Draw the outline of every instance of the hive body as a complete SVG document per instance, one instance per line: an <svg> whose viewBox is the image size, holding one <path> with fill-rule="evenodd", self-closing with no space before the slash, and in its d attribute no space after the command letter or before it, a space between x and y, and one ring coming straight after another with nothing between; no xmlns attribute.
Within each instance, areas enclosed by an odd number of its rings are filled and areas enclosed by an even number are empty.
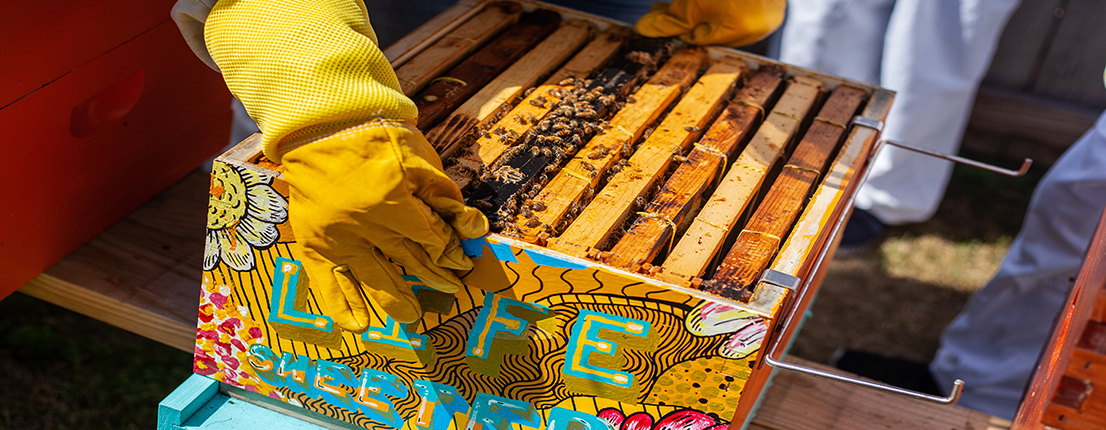
<svg viewBox="0 0 1106 430"><path fill-rule="evenodd" d="M442 14L457 22L420 29L396 45L408 47L396 63L408 91L424 112L418 123L442 155L447 171L462 187L470 204L486 212L495 224L494 233L462 244L477 266L461 276L467 287L452 296L424 287L416 276L406 276L426 313L417 323L397 324L377 308L369 331L361 335L339 330L320 310L318 300L289 245L296 240L286 223L273 226L280 234L271 244L250 244L249 261L217 259L205 267L195 371L285 402L360 427L438 430L475 426L600 430L606 426L676 424L697 429L745 423L772 371L756 359L770 335L792 336L796 328L773 326L787 306L807 306L809 295L754 281L738 293L724 289L731 267L718 264L765 196L787 173L783 160L795 159L804 181L789 198L790 221L755 264L807 280L819 278L817 255L834 244L825 228L848 214L844 203L855 187L877 133L848 125L852 113L882 120L892 97L889 92L722 49L685 47L673 41L638 40L616 23L528 0L520 3L464 2ZM243 184L242 192L267 198L270 211L287 207L288 189L277 166L260 158L257 138L249 139L220 158L214 167L218 180ZM815 118L827 99L848 98L826 131ZM792 147L812 132L822 145L813 163ZM231 238L234 229L215 229L208 236ZM426 56L456 66L429 68ZM478 67L496 72L472 77ZM478 47L458 46L458 36ZM551 55L531 55L535 45Z"/></svg>

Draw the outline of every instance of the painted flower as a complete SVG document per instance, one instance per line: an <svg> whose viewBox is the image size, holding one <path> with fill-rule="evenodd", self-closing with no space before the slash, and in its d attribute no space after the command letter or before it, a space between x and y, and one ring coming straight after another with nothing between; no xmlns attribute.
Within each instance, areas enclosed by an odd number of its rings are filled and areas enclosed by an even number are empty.
<svg viewBox="0 0 1106 430"><path fill-rule="evenodd" d="M213 167L209 192L209 208L203 270L213 270L220 260L237 271L251 271L255 265L253 250L266 248L275 243L279 236L276 225L287 221L287 200L271 187L273 177L217 161Z"/></svg>
<svg viewBox="0 0 1106 430"><path fill-rule="evenodd" d="M607 422L613 430L724 430L728 427L728 423L713 415L709 415L695 410L680 410L672 412L657 420L647 412L637 412L625 417L619 409L607 408L599 412L597 416Z"/></svg>
<svg viewBox="0 0 1106 430"><path fill-rule="evenodd" d="M710 301L703 301L691 311L685 321L687 329L698 336L711 336L732 333L727 342L720 347L718 353L722 356L733 359L745 359L760 349L761 344L767 333L768 329L763 319L757 315L740 308Z"/></svg>

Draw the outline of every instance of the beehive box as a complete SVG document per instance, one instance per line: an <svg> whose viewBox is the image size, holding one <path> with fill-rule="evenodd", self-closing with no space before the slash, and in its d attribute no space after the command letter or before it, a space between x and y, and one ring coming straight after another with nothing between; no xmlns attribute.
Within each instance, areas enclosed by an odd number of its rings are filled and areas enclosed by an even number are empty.
<svg viewBox="0 0 1106 430"><path fill-rule="evenodd" d="M859 180L879 131L851 124L855 114L880 122L889 108L893 93L727 49L687 47L673 41L635 38L623 24L528 0L524 2L461 2L386 51L405 90L420 108L419 126L442 155L449 174L463 186L468 203L485 211L495 224L491 235L462 242L476 269L458 274L467 286L452 296L426 288L416 276L406 276L426 312L417 323L399 324L375 307L371 329L361 335L342 331L324 314L289 244L296 240L287 223L288 186L280 177L280 167L263 159L256 136L244 142L215 162L194 372L357 427L432 430L485 427L525 429L683 427L700 429L745 425L772 373L758 358L770 341L788 343L798 327L778 324L783 315L805 312ZM760 280L765 272L800 281L790 286Z"/></svg>

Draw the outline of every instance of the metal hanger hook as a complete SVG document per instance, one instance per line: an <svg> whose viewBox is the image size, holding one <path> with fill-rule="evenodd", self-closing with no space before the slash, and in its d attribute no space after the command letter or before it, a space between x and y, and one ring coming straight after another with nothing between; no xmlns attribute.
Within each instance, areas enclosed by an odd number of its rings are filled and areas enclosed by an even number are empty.
<svg viewBox="0 0 1106 430"><path fill-rule="evenodd" d="M881 140L877 143L877 147L887 144L934 157L943 159L970 166L996 173L1012 177L1019 177L1024 175L1028 170L1032 164L1032 159L1026 157L1018 170L1007 169L953 155L946 154L915 146L889 140Z"/></svg>

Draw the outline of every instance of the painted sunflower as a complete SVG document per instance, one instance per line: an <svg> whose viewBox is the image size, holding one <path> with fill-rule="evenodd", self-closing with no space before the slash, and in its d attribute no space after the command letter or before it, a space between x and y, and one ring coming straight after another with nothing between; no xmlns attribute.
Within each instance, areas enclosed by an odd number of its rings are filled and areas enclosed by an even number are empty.
<svg viewBox="0 0 1106 430"><path fill-rule="evenodd" d="M203 270L213 270L220 260L237 271L248 271L255 268L254 249L265 249L275 243L279 236L276 225L288 220L288 201L271 187L273 177L216 161L213 167L209 192L209 208Z"/></svg>

